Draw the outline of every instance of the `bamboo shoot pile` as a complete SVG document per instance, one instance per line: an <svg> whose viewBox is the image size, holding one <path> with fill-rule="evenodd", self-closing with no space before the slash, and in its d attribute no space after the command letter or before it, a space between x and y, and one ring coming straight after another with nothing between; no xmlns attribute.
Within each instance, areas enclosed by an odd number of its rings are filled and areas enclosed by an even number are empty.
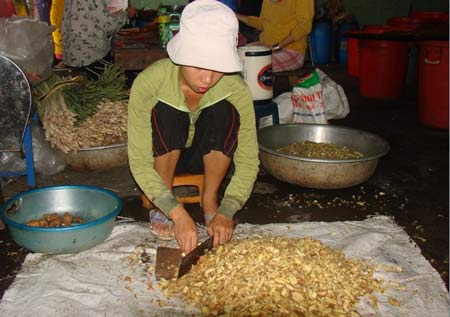
<svg viewBox="0 0 450 317"><path fill-rule="evenodd" d="M48 80L35 88L34 92L39 114L45 133L46 140L53 146L65 153L91 147L104 146L127 142L127 95L124 89L125 83L125 76L115 64L106 67L105 72L99 76L97 80L91 80L80 76L65 78L54 75Z"/></svg>
<svg viewBox="0 0 450 317"><path fill-rule="evenodd" d="M309 238L296 238L269 237L265 238L252 238L232 241L225 245L221 245L200 258L199 263L187 274L178 279L160 281L160 286L166 298L177 297L183 299L186 303L200 308L203 316L313 316L317 317L342 316L359 316L355 308L361 297L366 296L376 299L372 292L383 292L382 281L374 277L375 268L369 265L366 261L346 258L342 252L323 245L320 241Z"/></svg>

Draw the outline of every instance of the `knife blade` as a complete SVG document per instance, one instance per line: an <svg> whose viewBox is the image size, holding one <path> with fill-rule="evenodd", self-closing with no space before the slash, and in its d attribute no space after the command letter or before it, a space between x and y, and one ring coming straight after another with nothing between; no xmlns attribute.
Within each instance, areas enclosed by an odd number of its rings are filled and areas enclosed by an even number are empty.
<svg viewBox="0 0 450 317"><path fill-rule="evenodd" d="M180 249L178 248L162 247L158 247L156 253L155 276L156 280L162 280L160 279L170 280L177 277L179 267L181 263L182 253Z"/></svg>
<svg viewBox="0 0 450 317"><path fill-rule="evenodd" d="M181 259L181 262L178 273L178 278L182 277L184 275L189 272L192 267L193 266L197 263L200 257L205 254L208 250L212 249L213 245L213 237L209 237L208 239L203 242L193 250Z"/></svg>

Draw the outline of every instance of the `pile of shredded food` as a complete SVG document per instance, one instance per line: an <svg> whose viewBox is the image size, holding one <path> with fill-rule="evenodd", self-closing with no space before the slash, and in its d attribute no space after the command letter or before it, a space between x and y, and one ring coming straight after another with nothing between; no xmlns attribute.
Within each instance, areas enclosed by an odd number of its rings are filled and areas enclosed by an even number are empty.
<svg viewBox="0 0 450 317"><path fill-rule="evenodd" d="M382 290L381 281L372 277L375 269L362 260L347 259L342 252L326 246L319 241L307 238L268 237L270 238L251 238L232 241L226 245L220 246L200 258L199 263L187 274L177 280L162 280L159 284L167 298L175 296L200 309L203 315L252 316L360 316L354 309L362 296Z"/></svg>
<svg viewBox="0 0 450 317"><path fill-rule="evenodd" d="M281 147L277 149L278 152L296 156L306 158L325 159L338 160L353 159L357 159L365 156L361 153L350 149L345 146L339 146L334 144L318 142L308 141L301 141L303 142L298 142L285 146Z"/></svg>

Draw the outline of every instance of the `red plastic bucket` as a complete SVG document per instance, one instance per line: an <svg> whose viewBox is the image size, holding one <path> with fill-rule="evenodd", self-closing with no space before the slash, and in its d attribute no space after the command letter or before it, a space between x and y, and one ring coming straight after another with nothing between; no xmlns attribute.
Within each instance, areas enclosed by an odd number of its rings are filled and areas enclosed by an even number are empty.
<svg viewBox="0 0 450 317"><path fill-rule="evenodd" d="M418 95L419 117L420 122L428 126L445 129L449 128L449 41L423 41L419 43L419 91Z"/></svg>
<svg viewBox="0 0 450 317"><path fill-rule="evenodd" d="M439 21L449 21L449 16L448 12L432 11L412 11L409 15L410 17L423 19Z"/></svg>
<svg viewBox="0 0 450 317"><path fill-rule="evenodd" d="M412 32L419 28L425 21L421 18L415 17L393 17L388 20L388 24L392 27L393 31L402 32Z"/></svg>
<svg viewBox="0 0 450 317"><path fill-rule="evenodd" d="M435 33L437 29L448 29L448 13L436 12L416 11L414 14L414 12L408 17L393 17L388 20L388 24L391 25L394 31L403 32L416 32L420 30L422 31L426 30L428 32Z"/></svg>
<svg viewBox="0 0 450 317"><path fill-rule="evenodd" d="M405 78L407 69L408 57L408 43L400 41L376 40L363 39L359 41L360 53L359 65L360 83L360 94L364 97L386 99L399 99L403 94Z"/></svg>
<svg viewBox="0 0 450 317"><path fill-rule="evenodd" d="M410 17L415 18L420 20L420 32L428 34L448 34L448 29L449 17L448 12L421 11L414 11L410 13Z"/></svg>

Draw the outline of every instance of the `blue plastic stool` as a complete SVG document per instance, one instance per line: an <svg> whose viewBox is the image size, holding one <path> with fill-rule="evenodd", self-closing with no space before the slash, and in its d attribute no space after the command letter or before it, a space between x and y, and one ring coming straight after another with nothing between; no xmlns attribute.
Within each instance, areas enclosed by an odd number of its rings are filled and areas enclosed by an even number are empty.
<svg viewBox="0 0 450 317"><path fill-rule="evenodd" d="M34 188L36 186L35 175L35 170L33 156L32 136L31 127L31 121L29 121L26 126L24 135L23 144L23 148L25 156L26 168L24 171L0 172L0 176L4 176L9 177L14 176L27 175L27 183L30 188ZM37 113L32 116L32 120L37 122L38 118Z"/></svg>
<svg viewBox="0 0 450 317"><path fill-rule="evenodd" d="M279 116L278 107L276 103L272 101L267 103L262 104L254 102L254 107L256 123L256 127L258 130L259 126L259 122L260 118L272 115L272 119L273 125L278 125L279 123Z"/></svg>

